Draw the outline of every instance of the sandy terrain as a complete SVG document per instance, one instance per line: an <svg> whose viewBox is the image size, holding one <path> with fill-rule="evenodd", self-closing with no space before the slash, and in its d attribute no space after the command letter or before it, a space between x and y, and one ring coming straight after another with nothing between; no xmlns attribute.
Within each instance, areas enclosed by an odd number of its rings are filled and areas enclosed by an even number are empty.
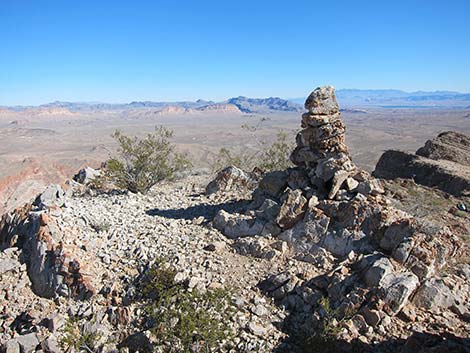
<svg viewBox="0 0 470 353"><path fill-rule="evenodd" d="M88 113L66 113L59 111L30 115L26 112L16 113L1 111L0 116L0 185L0 211L18 206L41 190L45 184L52 182L60 183L84 165L99 166L100 162L106 159L116 146L110 135L117 128L128 134L137 135L152 131L155 125L163 125L175 130L174 140L180 149L189 153L196 168L209 168L216 152L222 147L257 149L260 141L273 139L279 128L289 132L294 142L295 133L299 128L299 113L279 113L263 115L236 114L213 112L180 115L176 114L162 115L131 115L118 111L111 111ZM426 109L377 109L367 108L366 112L344 112L343 117L348 127L347 140L356 164L371 171L383 151L390 148L414 151L439 132L450 130L470 133L470 110ZM268 118L255 133L242 129L241 124L256 125L262 117Z"/></svg>

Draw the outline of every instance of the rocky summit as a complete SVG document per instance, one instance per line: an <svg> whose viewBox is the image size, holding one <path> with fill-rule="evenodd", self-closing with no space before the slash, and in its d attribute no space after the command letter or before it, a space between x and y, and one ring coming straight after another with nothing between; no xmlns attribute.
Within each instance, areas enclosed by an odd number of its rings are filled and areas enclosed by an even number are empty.
<svg viewBox="0 0 470 353"><path fill-rule="evenodd" d="M465 238L457 235L457 226L422 218L397 207L388 182L377 179L354 164L345 141L345 129L333 87L319 87L307 99L291 160L296 167L263 174L259 171L247 172L235 167L224 168L212 181L205 175L191 175L177 181L161 183L144 195L120 190L97 191L90 182L101 172L87 168L62 185L51 185L30 203L3 216L0 223L0 339L3 352L52 352L75 351L98 352L375 352L468 352L470 328L470 267L463 251ZM150 313L149 300L161 301L163 288L169 289L168 312L182 300L173 289L182 285L195 299L201 294L229 288L229 306L216 309L224 325L223 337L210 349L198 327L187 326L192 338L190 346L178 346L178 342L161 340L164 327L159 327ZM149 295L147 277L156 281L155 266L163 261L172 272L167 272L169 287L160 287ZM170 328L180 327L185 313L180 312ZM190 311L196 306L195 302L185 306Z"/></svg>

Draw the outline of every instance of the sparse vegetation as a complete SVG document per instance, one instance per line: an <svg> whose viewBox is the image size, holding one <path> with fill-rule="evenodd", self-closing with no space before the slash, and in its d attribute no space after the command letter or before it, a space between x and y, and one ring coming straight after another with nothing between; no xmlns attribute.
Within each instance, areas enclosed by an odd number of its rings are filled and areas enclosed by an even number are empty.
<svg viewBox="0 0 470 353"><path fill-rule="evenodd" d="M146 193L152 186L161 181L174 179L177 173L185 170L191 167L191 164L185 155L176 152L174 146L169 140L173 135L172 131L162 126L155 128L155 132L147 134L145 138L140 139L137 137L128 137L117 129L112 136L119 144L117 156L110 159L106 162L106 166L104 178L111 180L116 186L134 192Z"/></svg>
<svg viewBox="0 0 470 353"><path fill-rule="evenodd" d="M102 222L95 222L90 224L91 228L92 228L98 233L104 232L108 231L111 227L111 223L104 221Z"/></svg>
<svg viewBox="0 0 470 353"><path fill-rule="evenodd" d="M195 289L189 290L184 283L176 283L174 279L176 272L167 266L162 261L150 270L142 287L142 293L145 299L145 311L150 322L153 322L152 332L157 340L162 346L165 352L210 352L220 347L223 341L229 338L232 334L228 325L233 312L230 291L223 289L208 290L204 292Z"/></svg>
<svg viewBox="0 0 470 353"><path fill-rule="evenodd" d="M101 338L100 334L96 331L92 331L90 330L82 324L80 322L77 318L71 317L66 321L63 331L63 337L60 343L61 347L66 351L72 350L78 352L84 352L93 353L99 351L99 347L98 342Z"/></svg>
<svg viewBox="0 0 470 353"><path fill-rule="evenodd" d="M213 164L213 170L217 171L230 165L235 166L246 171L251 171L255 168L259 168L261 171L266 172L276 170L283 170L292 166L290 159L290 154L294 147L293 143L288 143L288 134L284 131L280 130L276 135L276 139L272 143L260 138L257 134L262 123L268 119L262 118L257 125L253 126L245 124L240 127L252 134L252 138L255 142L258 148L254 151L245 150L237 151L233 149L221 148L218 153Z"/></svg>
<svg viewBox="0 0 470 353"><path fill-rule="evenodd" d="M299 335L296 340L299 346L299 351L307 353L314 352L320 352L333 353L339 351L341 347L337 346L340 344L339 336L341 329L348 320L350 320L355 313L353 310L348 310L342 314L338 309L333 309L331 305L328 297L323 297L318 303L321 314L321 320L316 328L310 332Z"/></svg>

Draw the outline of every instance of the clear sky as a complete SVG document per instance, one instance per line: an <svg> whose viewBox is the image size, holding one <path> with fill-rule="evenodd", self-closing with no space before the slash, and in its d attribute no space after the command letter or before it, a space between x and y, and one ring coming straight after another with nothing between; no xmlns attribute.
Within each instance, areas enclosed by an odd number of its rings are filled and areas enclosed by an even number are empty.
<svg viewBox="0 0 470 353"><path fill-rule="evenodd" d="M470 0L395 0L343 1L337 0L281 1L247 0L233 1L215 0L207 1L111 0L0 0L0 105L39 104L57 100L123 102L135 100L176 100L201 98L219 100L238 95L257 96L305 97L317 85L331 84L339 88L391 88L407 90L453 90L470 92Z"/></svg>

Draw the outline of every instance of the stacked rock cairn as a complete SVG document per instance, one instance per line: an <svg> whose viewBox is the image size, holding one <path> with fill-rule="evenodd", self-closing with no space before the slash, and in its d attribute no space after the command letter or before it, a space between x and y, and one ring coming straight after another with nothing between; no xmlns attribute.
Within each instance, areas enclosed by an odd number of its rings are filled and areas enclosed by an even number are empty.
<svg viewBox="0 0 470 353"><path fill-rule="evenodd" d="M351 177L357 170L352 161L347 147L345 143L345 126L341 117L333 86L324 86L314 90L306 100L305 107L308 111L302 115L301 129L296 138L297 146L291 156L292 162L298 166L305 167L312 184L326 193L328 198L334 198L344 183L347 189L355 188L358 182Z"/></svg>

